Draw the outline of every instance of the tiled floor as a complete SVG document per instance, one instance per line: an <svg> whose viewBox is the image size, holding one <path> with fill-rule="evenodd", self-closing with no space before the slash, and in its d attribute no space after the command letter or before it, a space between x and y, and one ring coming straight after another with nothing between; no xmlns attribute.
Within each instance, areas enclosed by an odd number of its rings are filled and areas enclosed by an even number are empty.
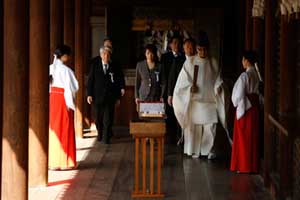
<svg viewBox="0 0 300 200"><path fill-rule="evenodd" d="M131 192L133 187L134 147L133 142L128 133L122 134L116 134L111 145L103 145L95 141L95 134L90 134L84 139L77 139L77 158L79 162L79 166L77 170L63 171L49 171L49 186L42 188L31 188L29 192L29 200L52 200L56 199L69 200L127 200L131 199ZM165 147L165 159L163 171L162 189L166 196L164 199L169 200L271 200L269 193L264 188L260 176L254 175L241 175L233 173L228 170L227 158L220 158L213 161L209 161L205 159L193 159L182 155L180 147L170 145Z"/></svg>

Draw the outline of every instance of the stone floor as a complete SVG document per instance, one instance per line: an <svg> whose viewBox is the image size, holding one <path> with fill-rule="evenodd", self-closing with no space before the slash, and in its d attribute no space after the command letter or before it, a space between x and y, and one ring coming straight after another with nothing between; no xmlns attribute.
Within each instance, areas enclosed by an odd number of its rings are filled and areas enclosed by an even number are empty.
<svg viewBox="0 0 300 200"><path fill-rule="evenodd" d="M100 144L96 141L96 137L94 133L86 134L84 139L77 139L77 158L79 165L76 170L62 171L49 171L49 187L29 188L29 200L52 200L56 199L67 200L130 200L133 187L134 147L133 142L128 133L116 134L111 145ZM169 145L165 147L165 156L162 181L162 190L165 194L165 200L271 200L270 195L263 186L261 176L255 175L239 174L233 173L228 170L228 158L222 156L212 162L204 158L196 159L189 158L181 154L181 147Z"/></svg>

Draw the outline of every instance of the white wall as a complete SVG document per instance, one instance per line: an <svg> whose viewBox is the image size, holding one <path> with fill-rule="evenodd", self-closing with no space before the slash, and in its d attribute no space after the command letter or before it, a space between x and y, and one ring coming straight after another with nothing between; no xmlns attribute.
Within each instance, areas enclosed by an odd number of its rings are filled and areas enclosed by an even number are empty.
<svg viewBox="0 0 300 200"><path fill-rule="evenodd" d="M90 17L91 36L91 57L94 57L99 55L99 49L103 44L103 39L105 38L106 34L106 30L105 17L97 17L94 16Z"/></svg>

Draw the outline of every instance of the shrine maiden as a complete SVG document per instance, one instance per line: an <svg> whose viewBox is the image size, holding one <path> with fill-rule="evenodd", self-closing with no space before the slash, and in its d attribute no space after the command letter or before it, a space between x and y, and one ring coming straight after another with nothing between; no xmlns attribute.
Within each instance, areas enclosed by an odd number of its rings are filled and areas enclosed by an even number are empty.
<svg viewBox="0 0 300 200"><path fill-rule="evenodd" d="M75 106L74 102L75 94L79 87L73 71L69 67L64 64L68 62L70 57L71 49L65 45L57 47L54 53L55 58L53 63L50 67L50 89L49 128L49 169L67 169L71 168L76 167L76 151L75 142L74 119L74 114Z"/></svg>
<svg viewBox="0 0 300 200"><path fill-rule="evenodd" d="M242 62L243 68L246 70L240 76L236 82L233 89L232 94L232 100L233 104L236 108L236 115L234 123L233 143L232 148L231 164L230 168L232 171L243 172L243 173L258 172L258 147L259 125L259 88L259 78L255 68L254 67L255 60L255 56L254 52L250 51L246 51L243 55Z"/></svg>

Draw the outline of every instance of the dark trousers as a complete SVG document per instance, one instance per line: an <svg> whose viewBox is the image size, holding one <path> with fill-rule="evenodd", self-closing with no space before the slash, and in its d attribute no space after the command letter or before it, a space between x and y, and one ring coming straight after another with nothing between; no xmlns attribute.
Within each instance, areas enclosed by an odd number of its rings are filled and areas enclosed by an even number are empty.
<svg viewBox="0 0 300 200"><path fill-rule="evenodd" d="M112 136L112 129L114 118L114 108L115 102L113 101L107 101L100 104L96 104L95 107L95 120L96 126L98 133L98 141L102 141L106 143L110 143L110 139Z"/></svg>
<svg viewBox="0 0 300 200"><path fill-rule="evenodd" d="M166 106L166 114L167 116L166 121L167 135L166 135L168 143L174 144L178 144L177 143L181 136L181 128L178 122L174 113L173 107L170 107L167 103Z"/></svg>

